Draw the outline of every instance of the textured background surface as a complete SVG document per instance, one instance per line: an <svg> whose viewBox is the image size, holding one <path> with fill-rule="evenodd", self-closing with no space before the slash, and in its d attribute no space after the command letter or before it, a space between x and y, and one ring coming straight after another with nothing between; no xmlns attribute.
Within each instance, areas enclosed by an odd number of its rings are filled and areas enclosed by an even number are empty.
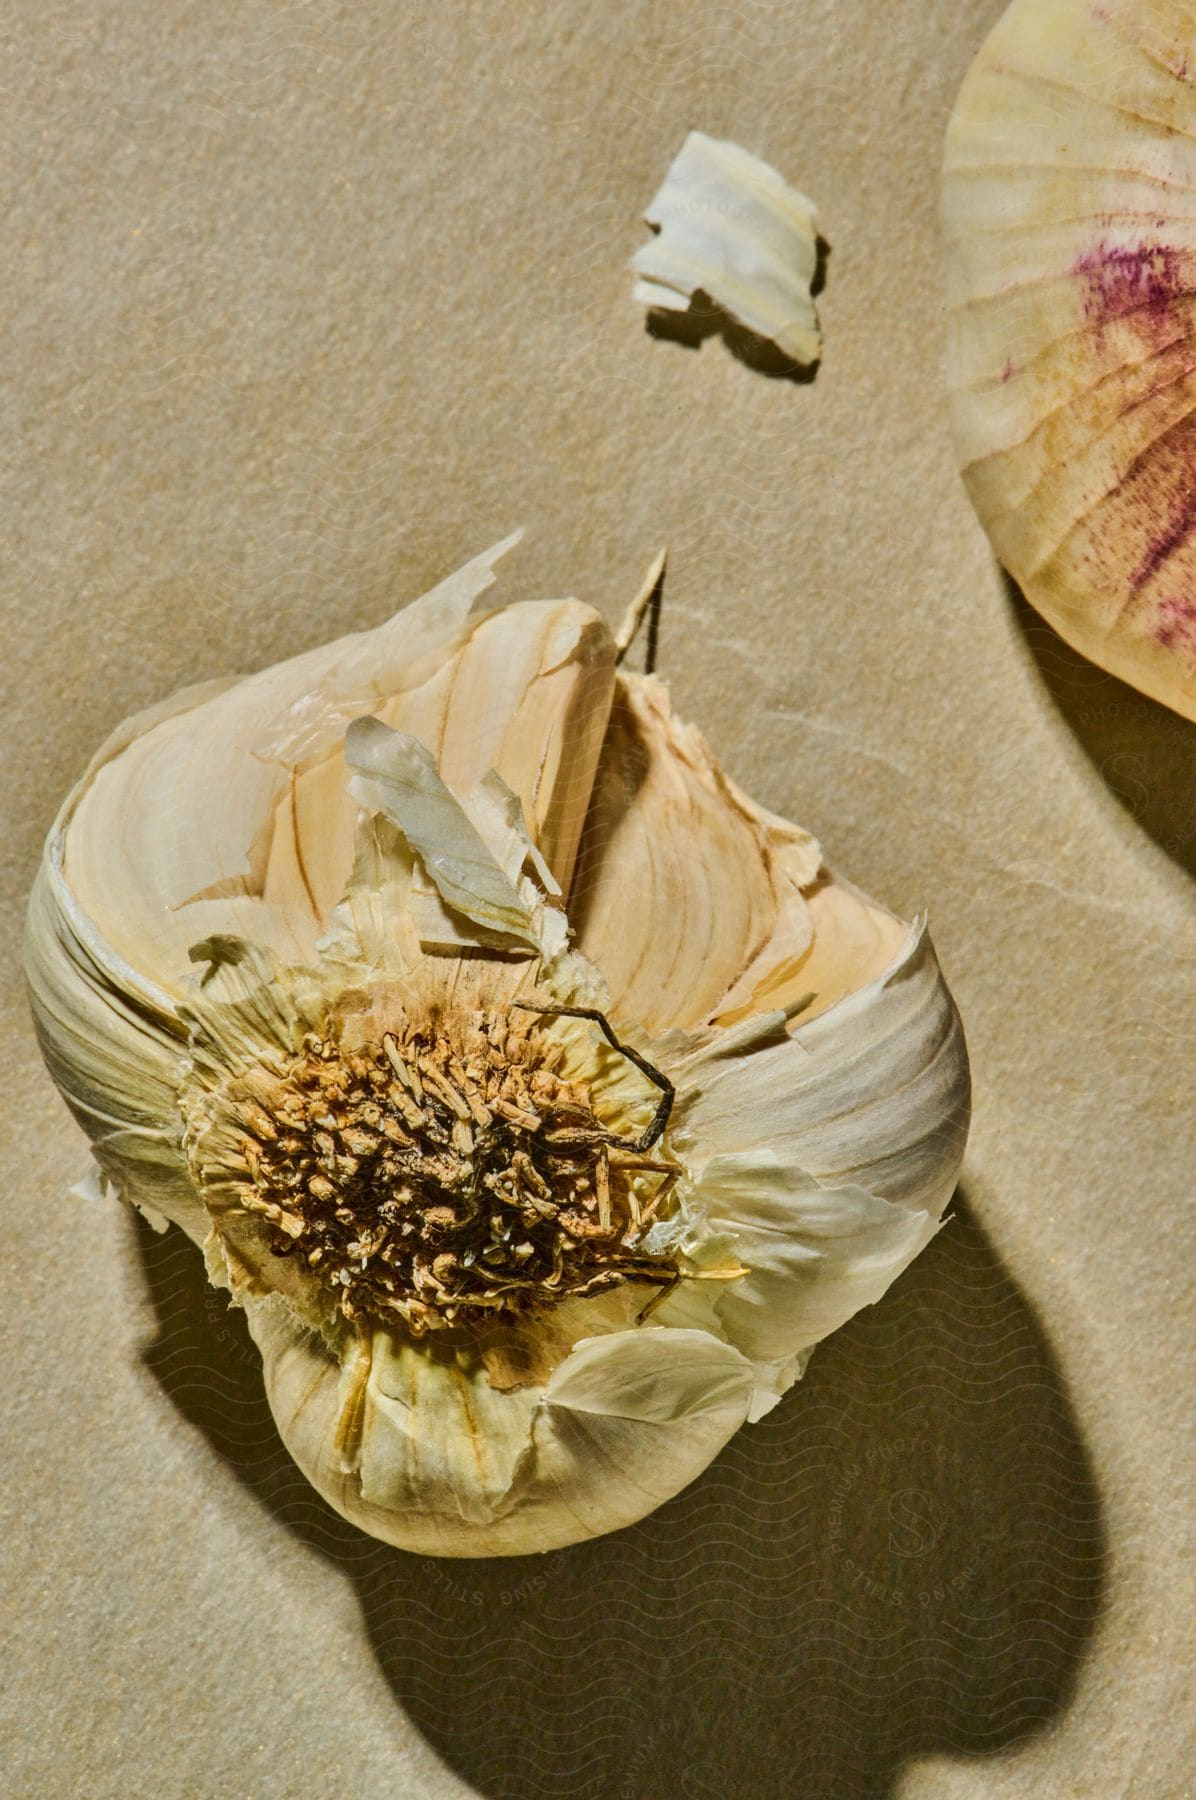
<svg viewBox="0 0 1196 1800"><path fill-rule="evenodd" d="M998 9L995 0L618 5L344 4L16 5L0 51L7 185L0 273L3 433L5 1093L5 1599L8 1792L31 1795L622 1797L1177 1795L1189 1791L1181 1681L1194 1596L1182 1538L1191 1475L1194 730L1082 664L1007 593L955 476L939 383L943 326L934 202L942 129L959 77ZM759 798L817 831L835 863L907 914L926 904L972 1046L978 1110L958 1218L885 1301L818 1352L806 1381L678 1500L630 1533L539 1562L433 1564L378 1547L337 1521L295 1477L270 1426L249 1344L176 1232L160 1240L115 1209L64 1197L87 1157L36 1058L13 958L42 832L94 746L123 715L191 679L263 663L384 615L520 521L529 528L503 591L581 594L617 616L659 542L673 546L661 654L676 700ZM759 151L816 199L832 249L821 307L827 356L813 384L765 378L711 337L697 350L651 338L629 292L641 210L691 125Z"/></svg>

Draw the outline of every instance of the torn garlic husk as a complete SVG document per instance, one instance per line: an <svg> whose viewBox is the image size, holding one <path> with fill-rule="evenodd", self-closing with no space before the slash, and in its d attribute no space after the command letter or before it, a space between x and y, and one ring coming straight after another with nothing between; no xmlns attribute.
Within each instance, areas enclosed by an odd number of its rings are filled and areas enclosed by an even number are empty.
<svg viewBox="0 0 1196 1800"><path fill-rule="evenodd" d="M52 827L29 910L25 967L45 1060L92 1145L105 1187L202 1245L209 1277L245 1309L282 1439L315 1486L340 1511L383 1540L436 1555L518 1554L562 1545L633 1522L693 1480L743 1422L759 1418L799 1376L815 1342L882 1294L936 1231L963 1154L969 1095L964 1038L923 926L908 927L827 870L809 834L754 805L718 767L698 732L675 719L661 683L616 669L616 647L600 614L573 599L478 608L503 544L382 625L243 679L191 689L125 724L99 752Z"/></svg>
<svg viewBox="0 0 1196 1800"><path fill-rule="evenodd" d="M1174 0L1014 0L977 55L958 96L946 136L942 201L950 305L949 380L953 433L965 483L996 553L1031 603L1066 641L1092 661L1190 719L1196 719L1196 530L1194 320L1196 221L1188 203L1196 178L1192 70L1196 68L1196 19Z"/></svg>
<svg viewBox="0 0 1196 1800"><path fill-rule="evenodd" d="M818 264L817 223L814 204L787 183L771 166L734 143L692 131L643 217L658 233L631 258L637 277L633 296L648 307L685 312L695 294L702 293L751 332L772 342L793 363L809 366L821 357L821 337L811 290Z"/></svg>

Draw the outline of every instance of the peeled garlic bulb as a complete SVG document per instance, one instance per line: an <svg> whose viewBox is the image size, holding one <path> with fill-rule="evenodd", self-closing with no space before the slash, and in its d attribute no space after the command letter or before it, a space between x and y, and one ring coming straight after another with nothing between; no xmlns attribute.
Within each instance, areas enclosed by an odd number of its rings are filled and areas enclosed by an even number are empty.
<svg viewBox="0 0 1196 1800"><path fill-rule="evenodd" d="M951 317L949 376L954 433L966 484L997 553L1031 602L1069 643L1103 667L1189 718L1196 718L1196 316L1194 305L1196 150L1196 15L1172 0L1014 0L981 50L963 85L947 133L943 193Z"/></svg>
<svg viewBox="0 0 1196 1800"><path fill-rule="evenodd" d="M51 829L29 912L25 963L44 1056L109 1182L125 1200L181 1226L203 1249L210 1278L245 1308L282 1438L314 1484L347 1517L396 1545L443 1555L518 1554L576 1541L636 1520L697 1476L740 1425L765 1413L800 1374L813 1344L881 1294L935 1232L962 1157L969 1099L964 1039L928 939L829 873L809 835L756 807L718 768L697 731L676 721L658 681L621 673L603 618L574 599L477 609L502 544L385 624L240 680L194 688L127 722L101 749Z"/></svg>

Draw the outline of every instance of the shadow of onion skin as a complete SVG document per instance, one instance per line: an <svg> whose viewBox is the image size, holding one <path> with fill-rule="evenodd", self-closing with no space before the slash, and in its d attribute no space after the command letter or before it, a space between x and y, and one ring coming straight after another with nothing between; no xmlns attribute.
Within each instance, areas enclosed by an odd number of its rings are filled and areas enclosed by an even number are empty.
<svg viewBox="0 0 1196 1800"><path fill-rule="evenodd" d="M1032 607L1011 577L1002 572L1007 597L1017 625L1052 701L1109 790L1148 835L1186 872L1196 875L1196 725L1104 671L1072 649Z"/></svg>
<svg viewBox="0 0 1196 1800"><path fill-rule="evenodd" d="M906 1758L936 1752L982 1756L1042 1729L1066 1707L1101 1605L1105 1561L1100 1499L1060 1373L1028 1304L1001 1265L961 1193L951 1222L886 1297L820 1347L805 1378L761 1424L741 1432L696 1484L636 1527L544 1557L456 1562L411 1556L376 1543L333 1515L291 1464L272 1423L243 1321L205 1284L198 1256L176 1230L159 1239L139 1225L138 1242L160 1332L145 1359L173 1401L266 1508L355 1582L366 1628L397 1700L443 1758L485 1797L662 1800L733 1794L740 1800L856 1800L889 1793Z"/></svg>

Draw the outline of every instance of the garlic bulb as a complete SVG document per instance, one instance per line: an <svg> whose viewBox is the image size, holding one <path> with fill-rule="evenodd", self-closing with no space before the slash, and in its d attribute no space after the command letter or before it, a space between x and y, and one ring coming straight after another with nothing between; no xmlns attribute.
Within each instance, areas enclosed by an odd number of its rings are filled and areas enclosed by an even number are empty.
<svg viewBox="0 0 1196 1800"><path fill-rule="evenodd" d="M125 1200L181 1226L204 1250L209 1276L245 1308L282 1438L313 1483L342 1513L391 1543L440 1555L517 1554L572 1542L639 1518L696 1476L742 1423L766 1412L801 1372L812 1345L884 1291L934 1233L955 1180L967 1125L968 1079L961 1029L928 940L828 872L810 836L753 805L718 768L698 733L674 719L661 684L616 670L616 645L598 613L572 599L476 608L504 543L383 625L245 678L190 689L125 723L101 749L53 825L30 906L25 961L44 1056L109 1182Z"/></svg>
<svg viewBox="0 0 1196 1800"><path fill-rule="evenodd" d="M1075 649L1188 718L1196 718L1196 479L1193 475L1194 337L1191 272L1196 250L1196 219L1186 202L1196 180L1192 70L1196 68L1196 18L1175 0L1014 0L981 50L963 85L947 133L943 189L951 316L949 371L953 428L967 487L998 555L1033 604Z"/></svg>

